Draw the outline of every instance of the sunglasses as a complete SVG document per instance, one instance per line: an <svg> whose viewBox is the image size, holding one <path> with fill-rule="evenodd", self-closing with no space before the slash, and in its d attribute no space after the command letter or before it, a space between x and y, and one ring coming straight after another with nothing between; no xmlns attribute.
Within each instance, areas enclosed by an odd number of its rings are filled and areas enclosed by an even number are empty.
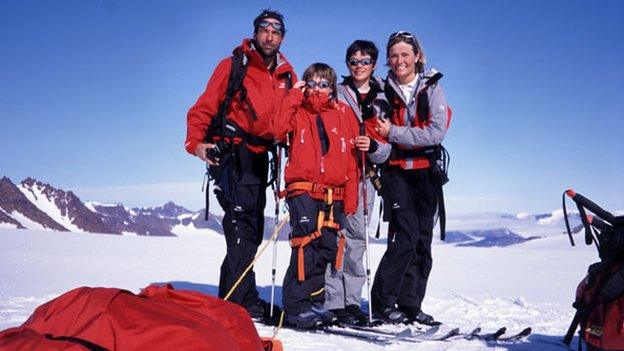
<svg viewBox="0 0 624 351"><path fill-rule="evenodd" d="M360 64L364 66L368 66L374 63L374 60L370 59L372 58L367 58L360 60L358 60L354 58L348 60L348 65L350 66L354 66L354 67Z"/></svg>
<svg viewBox="0 0 624 351"><path fill-rule="evenodd" d="M330 88L330 82L326 80L322 80L317 83L316 81L308 81L306 82L306 86L311 89L315 89L317 87L320 89L325 89Z"/></svg>
<svg viewBox="0 0 624 351"><path fill-rule="evenodd" d="M403 37L413 39L414 37L410 32L406 31L398 31L391 34L388 40L391 40L397 37Z"/></svg>
<svg viewBox="0 0 624 351"><path fill-rule="evenodd" d="M283 30L283 25L279 22L272 22L265 20L262 21L258 23L258 25L261 28L265 28L272 27L276 30L282 32Z"/></svg>

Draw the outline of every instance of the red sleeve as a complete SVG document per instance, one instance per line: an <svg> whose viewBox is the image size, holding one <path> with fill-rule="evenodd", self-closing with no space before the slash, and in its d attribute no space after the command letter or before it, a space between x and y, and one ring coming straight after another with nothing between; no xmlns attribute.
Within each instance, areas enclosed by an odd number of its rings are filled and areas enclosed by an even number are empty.
<svg viewBox="0 0 624 351"><path fill-rule="evenodd" d="M378 118L379 117L373 117L375 118L370 118L365 121L366 134L371 138L374 139L379 142L384 143L388 143L388 142L387 138L382 137L375 129Z"/></svg>
<svg viewBox="0 0 624 351"><path fill-rule="evenodd" d="M219 63L208 82L204 92L190 109L187 115L187 134L185 144L186 151L194 155L196 146L204 141L205 134L213 116L217 113L219 105L223 98L226 92L231 63L231 58L226 58Z"/></svg>
<svg viewBox="0 0 624 351"><path fill-rule="evenodd" d="M298 89L290 89L286 96L281 101L279 111L271 120L271 131L276 140L284 142L286 141L286 135L294 129L295 117L298 108L300 107L303 100L303 93Z"/></svg>
<svg viewBox="0 0 624 351"><path fill-rule="evenodd" d="M353 142L349 143L351 147L351 160L347 172L348 179L345 187L344 210L346 214L353 214L357 211L358 199L358 189L360 173L358 166L358 159L361 155L360 151L355 146ZM344 120L348 121L349 133L349 139L354 140L359 134L359 125L357 121L357 118L351 109L347 109L347 115Z"/></svg>

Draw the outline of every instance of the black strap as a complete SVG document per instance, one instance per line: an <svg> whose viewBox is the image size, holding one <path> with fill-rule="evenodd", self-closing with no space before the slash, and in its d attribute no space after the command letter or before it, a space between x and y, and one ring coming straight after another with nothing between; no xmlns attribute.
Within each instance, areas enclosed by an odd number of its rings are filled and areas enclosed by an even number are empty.
<svg viewBox="0 0 624 351"><path fill-rule="evenodd" d="M425 82L425 88L420 91L417 96L417 117L419 122L424 123L429 119L429 114L430 110L429 105L429 100L427 92L428 88L435 84L443 77L442 73L438 72L429 78Z"/></svg>
<svg viewBox="0 0 624 351"><path fill-rule="evenodd" d="M243 86L243 82L247 69L247 59L241 48L238 48L233 52L231 68L228 77L228 83L225 95L219 106L217 113L212 119L204 138L205 142L212 142L211 138L216 134L221 135L225 134L226 120L233 97L235 96L237 92L241 91L241 100L250 106L249 102L246 97L246 91ZM251 109L253 117L256 113Z"/></svg>
<svg viewBox="0 0 624 351"><path fill-rule="evenodd" d="M430 87L438 82L443 76L443 74L439 72L436 72L432 77L428 78L425 84L428 87Z"/></svg>
<svg viewBox="0 0 624 351"><path fill-rule="evenodd" d="M378 239L380 238L380 229L381 223L383 220L383 197L380 197L379 215L378 218L379 218L375 235L375 238Z"/></svg>
<svg viewBox="0 0 624 351"><path fill-rule="evenodd" d="M563 343L569 346L578 327L580 323L581 318L581 314L580 310L577 309L577 310L570 325L566 334L563 340Z"/></svg>
<svg viewBox="0 0 624 351"><path fill-rule="evenodd" d="M567 213L566 202L566 192L564 191L562 195L562 201L563 215L568 235L571 245L571 246L575 246L575 242L571 231Z"/></svg>
<svg viewBox="0 0 624 351"><path fill-rule="evenodd" d="M210 192L210 180L209 167L210 166L206 165L206 172L204 176L204 178L202 182L202 192L205 192L205 213L204 220L208 222L209 216Z"/></svg>
<svg viewBox="0 0 624 351"><path fill-rule="evenodd" d="M81 338L69 336L59 336L55 337L51 334L45 334L46 339L61 341L68 341L76 343L81 345L85 347L91 351L107 351L109 350L105 348L87 340Z"/></svg>
<svg viewBox="0 0 624 351"><path fill-rule="evenodd" d="M443 187L442 183L436 186L438 186L438 210L440 225L440 236L442 241L444 241L446 236L446 215L444 199Z"/></svg>

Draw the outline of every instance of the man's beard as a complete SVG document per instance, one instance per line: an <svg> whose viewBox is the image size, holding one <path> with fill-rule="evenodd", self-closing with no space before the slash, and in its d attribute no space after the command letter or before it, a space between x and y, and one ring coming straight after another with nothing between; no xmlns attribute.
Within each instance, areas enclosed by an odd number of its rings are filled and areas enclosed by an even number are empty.
<svg viewBox="0 0 624 351"><path fill-rule="evenodd" d="M280 46L279 45L274 47L268 52L266 52L264 47L261 44L254 40L254 43L257 49L257 50L264 59L274 59L279 51Z"/></svg>

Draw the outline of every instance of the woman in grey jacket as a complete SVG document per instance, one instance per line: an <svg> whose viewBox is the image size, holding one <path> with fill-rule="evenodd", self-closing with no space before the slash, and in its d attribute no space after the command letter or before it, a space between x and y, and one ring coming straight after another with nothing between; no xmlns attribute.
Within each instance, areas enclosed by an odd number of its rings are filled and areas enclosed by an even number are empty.
<svg viewBox="0 0 624 351"><path fill-rule="evenodd" d="M382 258L376 273L372 290L373 309L377 317L387 323L416 322L423 324L435 324L434 318L420 310L432 264L431 248L432 236L440 201L439 192L444 181L440 175L437 158L441 151L441 144L451 121L451 112L441 86L436 81L442 76L434 70L424 70L425 55L416 37L409 32L401 31L391 34L387 44L387 63L390 69L386 82L385 91L391 109L390 118L377 121L376 129L381 136L369 157L374 162L386 162L382 177L382 195L384 202L384 219L389 221L387 250Z"/></svg>

